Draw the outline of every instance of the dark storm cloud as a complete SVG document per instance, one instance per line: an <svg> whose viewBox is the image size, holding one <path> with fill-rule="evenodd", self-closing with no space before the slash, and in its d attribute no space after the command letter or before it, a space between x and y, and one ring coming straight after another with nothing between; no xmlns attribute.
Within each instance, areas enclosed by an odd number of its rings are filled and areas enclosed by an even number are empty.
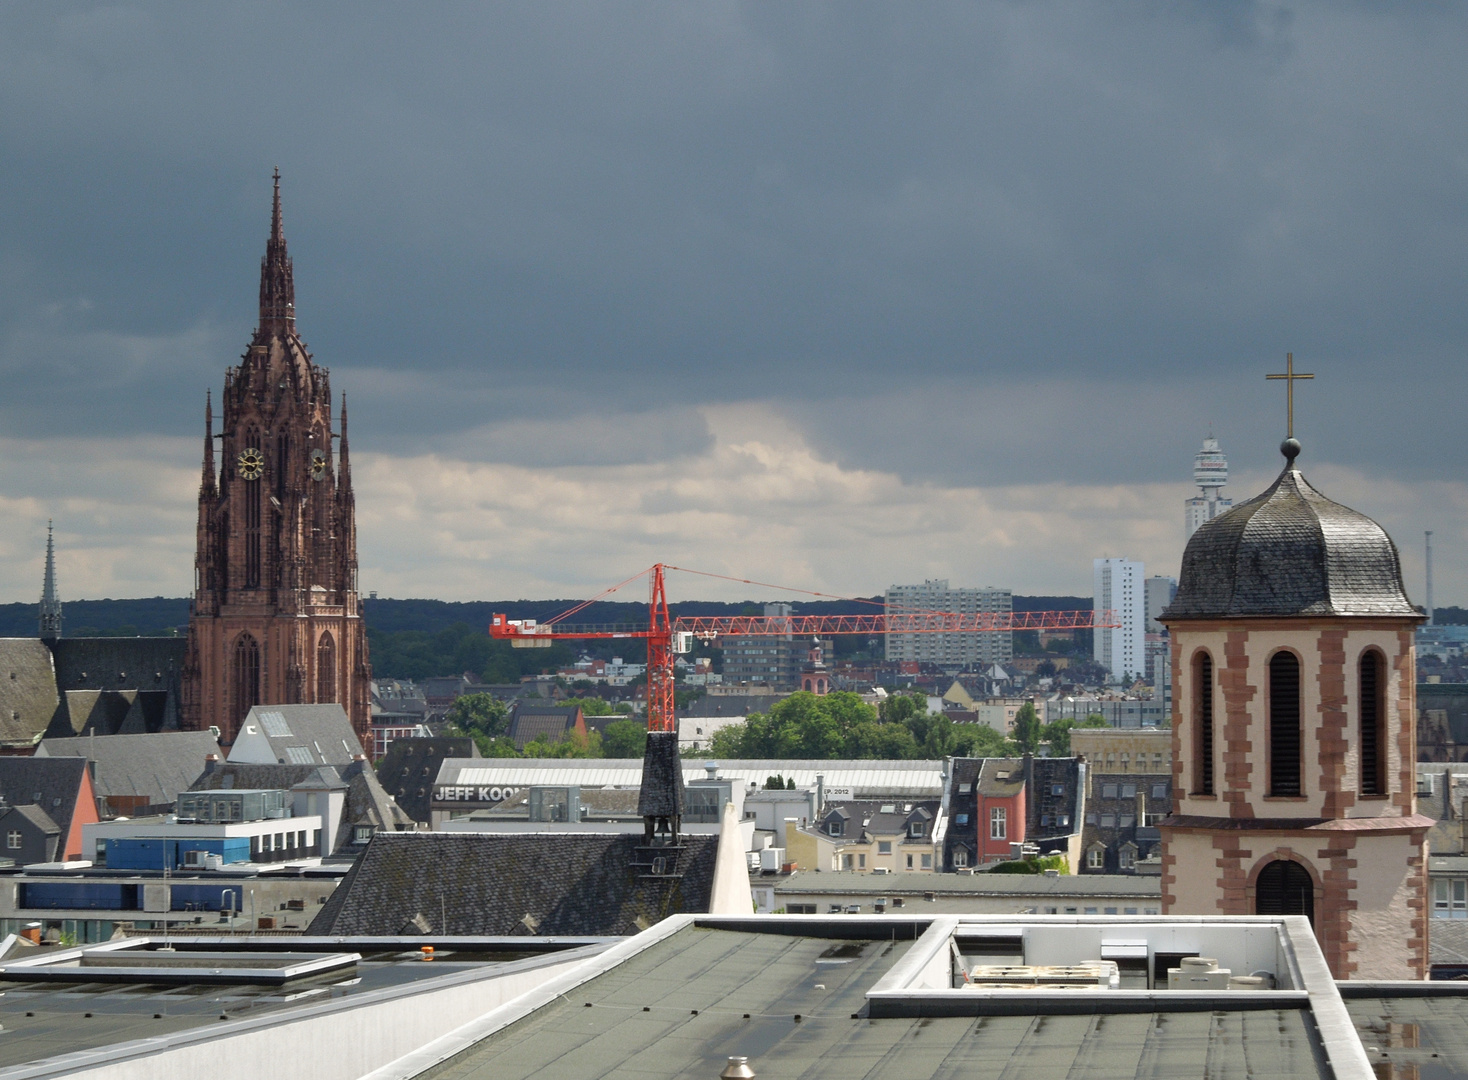
<svg viewBox="0 0 1468 1080"><path fill-rule="evenodd" d="M1258 380L1291 350L1322 376L1309 391L1319 424L1312 451L1386 475L1457 475L1464 352L1467 17L1456 8L1270 4L1038 5L40 5L0 11L0 370L7 385L0 416L15 435L194 433L203 395L248 341L272 165L282 167L302 333L353 399L360 444L392 451L450 450L505 461L645 460L702 446L697 403L774 399L842 461L957 482L1180 479L1206 424L1266 459L1280 433L1278 394ZM493 422L564 423L578 438L485 435ZM1430 431L1434 454L1418 454L1403 430Z"/></svg>

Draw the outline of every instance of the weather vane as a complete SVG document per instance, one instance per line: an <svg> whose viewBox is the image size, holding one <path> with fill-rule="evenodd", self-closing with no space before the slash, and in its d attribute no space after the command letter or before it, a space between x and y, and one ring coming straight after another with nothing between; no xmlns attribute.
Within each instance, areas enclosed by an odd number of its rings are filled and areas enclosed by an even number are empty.
<svg viewBox="0 0 1468 1080"><path fill-rule="evenodd" d="M1314 378L1314 373L1294 373L1293 368L1292 353L1287 353L1287 367L1285 373L1269 374L1265 375L1267 380L1285 380L1287 387L1287 439L1293 439L1293 383L1297 380Z"/></svg>

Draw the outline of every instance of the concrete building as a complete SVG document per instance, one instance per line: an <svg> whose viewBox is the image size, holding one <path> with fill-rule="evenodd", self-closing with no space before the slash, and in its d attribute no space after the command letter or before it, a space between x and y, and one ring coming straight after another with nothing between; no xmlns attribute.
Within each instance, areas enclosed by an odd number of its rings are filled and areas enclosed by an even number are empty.
<svg viewBox="0 0 1468 1080"><path fill-rule="evenodd" d="M886 661L896 663L926 662L953 669L978 665L1006 664L1012 659L1012 635L1007 631L905 634L886 634ZM918 585L891 585L887 591L885 599L888 612L941 612L963 614L1009 614L1013 609L1011 590L994 588L951 588L947 579L929 579Z"/></svg>
<svg viewBox="0 0 1468 1080"><path fill-rule="evenodd" d="M1093 563L1093 588L1094 608L1097 613L1112 612L1119 626L1108 629L1098 628L1093 631L1093 658L1110 672L1114 679L1121 680L1127 676L1135 678L1144 673L1145 659L1146 605L1143 562L1107 557L1095 559Z"/></svg>
<svg viewBox="0 0 1468 1080"><path fill-rule="evenodd" d="M781 634L759 635L730 635L721 639L723 654L723 682L727 687L762 686L780 690L795 690L799 667L804 655L790 632ZM764 605L764 616L775 619L786 618L793 612L790 603L771 603Z"/></svg>
<svg viewBox="0 0 1468 1080"><path fill-rule="evenodd" d="M1198 528L1222 514L1232 507L1232 500L1222 497L1222 490L1228 479L1227 461L1216 440L1211 435L1203 441L1202 449L1195 455L1193 475L1201 493L1185 501L1185 539L1190 539Z"/></svg>
<svg viewBox="0 0 1468 1080"><path fill-rule="evenodd" d="M1428 972L1426 833L1434 822L1416 811L1413 631L1424 619L1405 594L1397 551L1388 534L1369 517L1326 499L1307 482L1295 463L1300 444L1291 438L1282 445L1287 465L1264 493L1199 528L1185 548L1177 598L1163 617L1171 632L1177 701L1174 714L1174 814L1164 822L1163 911L1198 915L1266 913L1299 914L1309 917L1336 978L1423 979Z"/></svg>
<svg viewBox="0 0 1468 1080"><path fill-rule="evenodd" d="M1156 915L1160 913L1160 883L1157 877L1045 874L926 874L898 871L886 876L844 872L818 874L798 872L773 879L756 878L753 885L757 899L763 887L770 892L770 909L795 915L864 914L924 915L945 914Z"/></svg>

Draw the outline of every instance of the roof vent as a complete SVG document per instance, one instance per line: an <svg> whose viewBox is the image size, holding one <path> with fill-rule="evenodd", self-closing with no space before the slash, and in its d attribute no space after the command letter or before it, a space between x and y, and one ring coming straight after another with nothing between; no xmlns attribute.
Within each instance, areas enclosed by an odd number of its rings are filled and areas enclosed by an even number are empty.
<svg viewBox="0 0 1468 1080"><path fill-rule="evenodd" d="M757 1075L748 1064L748 1058L743 1056L730 1056L726 1066L719 1075L719 1080L752 1080Z"/></svg>

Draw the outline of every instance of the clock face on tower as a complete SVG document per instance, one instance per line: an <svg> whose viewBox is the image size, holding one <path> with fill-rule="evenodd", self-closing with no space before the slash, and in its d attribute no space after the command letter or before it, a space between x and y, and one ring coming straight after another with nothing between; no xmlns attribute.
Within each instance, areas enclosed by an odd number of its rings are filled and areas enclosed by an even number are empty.
<svg viewBox="0 0 1468 1080"><path fill-rule="evenodd" d="M260 449L250 447L240 452L237 458L238 471L241 477L249 482L259 479L263 473L264 459Z"/></svg>
<svg viewBox="0 0 1468 1080"><path fill-rule="evenodd" d="M312 480L319 482L324 481L328 475L329 459L326 451L322 449L312 449L311 454L311 464L310 469Z"/></svg>

